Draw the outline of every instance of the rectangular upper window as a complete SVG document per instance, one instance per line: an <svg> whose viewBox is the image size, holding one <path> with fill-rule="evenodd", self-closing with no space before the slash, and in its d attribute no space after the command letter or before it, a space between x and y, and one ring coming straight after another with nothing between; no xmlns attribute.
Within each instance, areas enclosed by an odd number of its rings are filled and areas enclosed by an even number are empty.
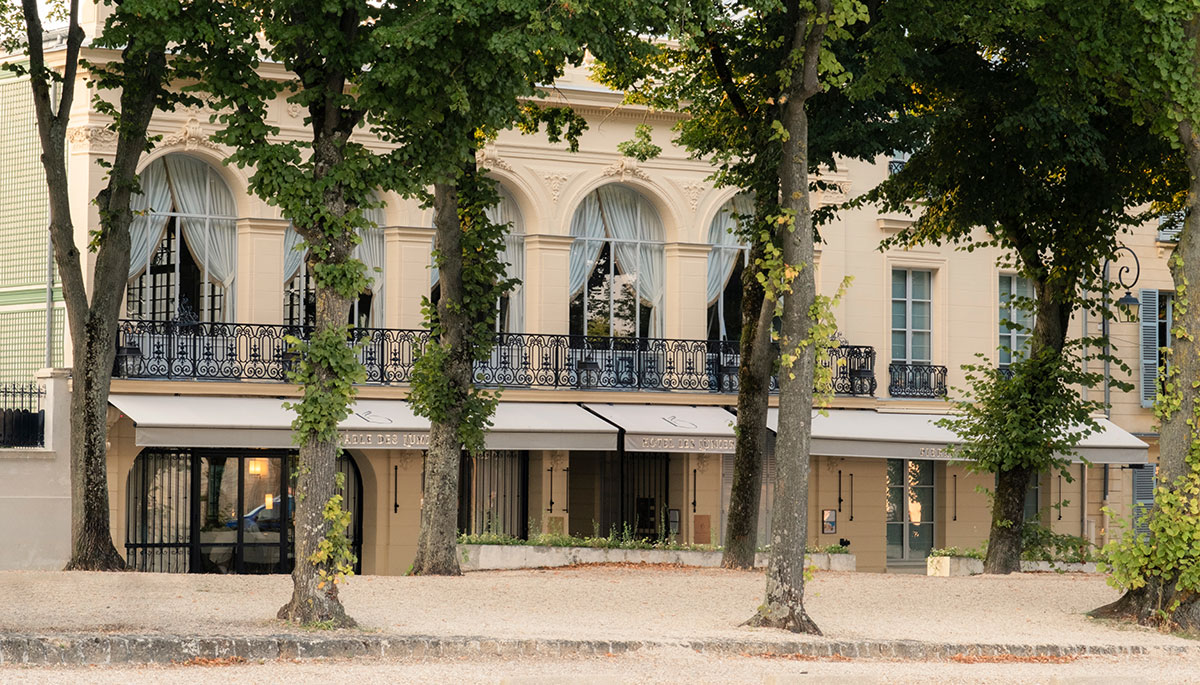
<svg viewBox="0 0 1200 685"><path fill-rule="evenodd" d="M891 354L893 363L928 364L932 363L932 271L926 270L896 268L892 270L891 325L892 337Z"/></svg>
<svg viewBox="0 0 1200 685"><path fill-rule="evenodd" d="M1033 288L1030 280L1019 276L1002 273L999 277L999 365L1004 368L1014 361L1025 357L1028 353L1030 339L1034 322L1033 313L1027 302L1033 298Z"/></svg>

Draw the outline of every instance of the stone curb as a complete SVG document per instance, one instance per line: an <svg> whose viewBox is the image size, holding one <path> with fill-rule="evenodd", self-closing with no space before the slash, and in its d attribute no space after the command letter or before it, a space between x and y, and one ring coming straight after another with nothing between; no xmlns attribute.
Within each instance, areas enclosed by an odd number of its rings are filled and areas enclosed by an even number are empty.
<svg viewBox="0 0 1200 685"><path fill-rule="evenodd" d="M941 643L906 640L805 641L715 640L651 641L628 640L508 639L480 637L384 636L362 635L272 635L229 637L217 636L145 635L30 635L0 634L0 665L72 665L170 663L197 659L226 659L236 657L250 661L327 658L386 658L492 656L517 657L523 656L562 657L620 654L644 649L685 648L700 652L731 655L743 654L800 655L807 657L927 661L942 661L957 656L1125 656L1158 653L1183 654L1194 648L1179 646L1019 644Z"/></svg>

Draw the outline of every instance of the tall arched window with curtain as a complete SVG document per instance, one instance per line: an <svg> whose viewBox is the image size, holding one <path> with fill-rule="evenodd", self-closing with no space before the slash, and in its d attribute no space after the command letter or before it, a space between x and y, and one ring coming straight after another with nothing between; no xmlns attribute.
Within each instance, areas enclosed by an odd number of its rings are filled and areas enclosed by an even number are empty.
<svg viewBox="0 0 1200 685"><path fill-rule="evenodd" d="M571 235L575 236L569 259L570 333L574 335L625 337L661 337L663 329L664 231L661 220L649 201L631 188L615 184L604 186L590 193L576 210L570 226Z"/></svg>
<svg viewBox="0 0 1200 685"><path fill-rule="evenodd" d="M127 315L134 319L158 321L211 322L234 322L233 287L237 271L236 206L232 194L215 168L202 160L182 154L170 154L149 164L139 177L142 192L132 198L131 253L126 302Z"/></svg>
<svg viewBox="0 0 1200 685"><path fill-rule="evenodd" d="M722 206L709 225L708 238L711 248L708 259L707 276L707 332L709 340L740 340L742 320L742 295L741 280L743 271L748 261L749 248L736 232L740 221L753 217L753 197L741 193Z"/></svg>
<svg viewBox="0 0 1200 685"><path fill-rule="evenodd" d="M382 327L384 319L384 277L385 254L383 228L386 221L382 207L373 207L363 212L368 224L361 232L361 241L355 248L352 256L365 264L369 287L353 302L349 316L351 325L362 328ZM315 321L315 292L312 282L311 270L306 263L307 250L303 248L301 237L290 224L285 232L284 259L285 296L284 311L285 323L289 325L313 325Z"/></svg>
<svg viewBox="0 0 1200 685"><path fill-rule="evenodd" d="M508 224L509 228L505 236L504 252L499 256L506 265L506 277L520 281L509 292L497 299L497 309L495 327L496 333L524 333L525 293L524 283L525 271L525 229L523 216L514 196L506 187L500 184L497 188L500 199L499 203L487 209L485 213L490 221L497 224ZM440 297L439 270L431 255L431 282L430 299L435 305Z"/></svg>

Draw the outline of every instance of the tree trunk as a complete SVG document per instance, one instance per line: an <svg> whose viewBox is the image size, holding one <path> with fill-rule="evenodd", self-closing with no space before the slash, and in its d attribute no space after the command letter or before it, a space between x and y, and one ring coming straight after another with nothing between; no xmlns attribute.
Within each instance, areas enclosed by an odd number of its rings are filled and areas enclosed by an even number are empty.
<svg viewBox="0 0 1200 685"><path fill-rule="evenodd" d="M460 431L463 415L460 402L449 401L444 421L432 420L425 468L424 487L418 548L412 571L416 575L461 575L457 552L458 488L460 464L463 447ZM469 323L463 309L463 264L457 188L452 184L436 184L434 190L435 227L439 256L439 280L441 292L438 308L439 343L447 355L445 367L445 388L451 396L466 400L471 390L472 355L469 342Z"/></svg>
<svg viewBox="0 0 1200 685"><path fill-rule="evenodd" d="M1020 571L1020 563L1023 550L1024 503L1035 469L1029 466L1000 471L996 475L996 487L992 507L992 519L984 568L986 574L1007 574ZM1029 273L1038 275L1035 280L1035 322L1030 341L1030 354L1034 359L1043 354L1061 355L1065 346L1071 310L1067 303L1070 293L1063 292L1057 281L1052 283L1048 282L1038 256L1021 253Z"/></svg>
<svg viewBox="0 0 1200 685"><path fill-rule="evenodd" d="M1175 588L1177 577L1161 578L1152 577L1144 587L1128 591L1118 601L1095 610L1092 615L1100 617L1123 618L1146 624L1174 623L1181 631L1200 632L1200 598L1194 592L1181 597ZM1191 382L1177 382L1178 408L1161 420L1158 486L1174 490L1176 479L1200 470L1200 462L1188 458L1195 446L1200 443L1200 429L1193 418L1200 409L1200 390ZM1185 223L1170 263L1174 284L1189 289L1200 283L1200 203L1200 137L1191 120L1186 119L1177 125L1178 136L1185 152L1190 175ZM1175 326L1186 334L1172 337L1170 358L1181 381L1200 378L1200 342L1195 335L1200 329L1200 308L1189 305L1176 308ZM1188 34L1200 52L1200 15L1189 23ZM1165 613L1177 599L1180 603L1176 611ZM1191 293L1185 290L1184 295L1190 300ZM1199 55L1193 61L1200 62Z"/></svg>
<svg viewBox="0 0 1200 685"><path fill-rule="evenodd" d="M126 564L112 543L107 475L107 410L118 318L125 290L129 260L130 198L137 165L146 144L146 131L166 79L165 45L148 44L126 48L122 56L127 81L120 94L117 151L107 175L107 184L96 199L100 209L101 223L90 301L70 211L70 194L66 166L66 136L77 78L78 56L84 34L78 23L78 0L70 1L65 58L57 106L53 103L44 59L42 26L36 2L23 0L29 51L31 83L50 210L49 229L73 343L71 442L72 552L66 570L122 571Z"/></svg>
<svg viewBox="0 0 1200 685"><path fill-rule="evenodd" d="M756 278L758 270L747 268L742 273L742 334L740 340L739 388L737 406L737 425L733 475L721 567L733 569L753 569L757 546L757 533L764 462L767 452L767 416L770 376L773 357L769 330L775 303L766 299L763 287ZM764 252L760 242L756 240L751 248L750 263L755 265Z"/></svg>
<svg viewBox="0 0 1200 685"><path fill-rule="evenodd" d="M1023 544L1022 534L1025 499L1033 469L1029 468L1018 468L998 473L992 509L992 519L984 568L986 574L1007 574L1020 571L1020 562Z"/></svg>
<svg viewBox="0 0 1200 685"><path fill-rule="evenodd" d="M791 42L794 51L803 50L803 62L794 69L784 108L784 125L787 132L779 172L783 208L791 211L794 221L781 237L785 273L782 278L785 290L780 347L784 354L795 356L792 364L780 364L780 411L776 455L777 479L773 505L771 547L764 602L747 624L784 629L799 633L821 634L819 629L805 611L803 604L805 556L807 537L807 503L815 361L815 351L809 335L813 324L811 312L815 297L813 231L808 184L808 122L805 107L807 99L819 91L818 61L825 23L830 11L828 0L818 0L815 14L791 12L794 32Z"/></svg>
<svg viewBox="0 0 1200 685"><path fill-rule="evenodd" d="M313 557L332 525L324 517L325 505L336 493L337 458L341 448L337 439L323 439L313 433L299 449L299 467L296 489L293 591L290 601L279 610L278 618L303 625L326 624L336 627L351 627L357 624L346 613L338 597L337 583L331 582L336 570L328 560L314 561ZM352 301L332 288L318 284L316 295L315 328L314 337L325 331L338 330L346 326ZM311 360L317 387L335 379L333 371Z"/></svg>

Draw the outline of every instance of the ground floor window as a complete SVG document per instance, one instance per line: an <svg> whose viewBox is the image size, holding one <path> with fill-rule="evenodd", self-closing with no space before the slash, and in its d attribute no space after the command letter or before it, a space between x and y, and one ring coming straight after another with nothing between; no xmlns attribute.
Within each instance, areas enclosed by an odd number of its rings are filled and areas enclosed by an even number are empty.
<svg viewBox="0 0 1200 685"><path fill-rule="evenodd" d="M668 478L670 455L661 453L617 452L571 452L568 480L568 509L570 530L579 534L605 536L612 535L654 540L665 539L669 532Z"/></svg>
<svg viewBox="0 0 1200 685"><path fill-rule="evenodd" d="M886 551L888 560L901 561L918 561L926 558L933 547L934 535L934 462L927 460L889 459L887 464L886 535Z"/></svg>
<svg viewBox="0 0 1200 685"><path fill-rule="evenodd" d="M275 450L251 450L150 448L139 454L128 476L126 519L126 550L128 567L140 571L208 573L290 573L294 560L293 516L295 507L295 453ZM341 456L337 465L344 478L344 508L352 513L350 536L353 550L361 561L362 489L358 468L350 457Z"/></svg>
<svg viewBox="0 0 1200 685"><path fill-rule="evenodd" d="M524 539L528 537L529 517L528 505L529 461L527 451L485 450L476 455L463 454L461 460L459 494L459 530L469 534L492 534Z"/></svg>

